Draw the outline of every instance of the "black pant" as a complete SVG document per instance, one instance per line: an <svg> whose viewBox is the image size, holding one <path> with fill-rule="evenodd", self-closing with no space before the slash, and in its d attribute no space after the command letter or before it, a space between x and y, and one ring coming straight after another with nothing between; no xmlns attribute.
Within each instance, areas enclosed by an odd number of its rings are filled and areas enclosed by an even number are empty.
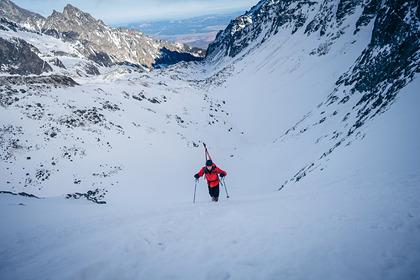
<svg viewBox="0 0 420 280"><path fill-rule="evenodd" d="M213 197L218 198L219 196L219 185L218 185L214 187L212 187L208 186L210 196Z"/></svg>

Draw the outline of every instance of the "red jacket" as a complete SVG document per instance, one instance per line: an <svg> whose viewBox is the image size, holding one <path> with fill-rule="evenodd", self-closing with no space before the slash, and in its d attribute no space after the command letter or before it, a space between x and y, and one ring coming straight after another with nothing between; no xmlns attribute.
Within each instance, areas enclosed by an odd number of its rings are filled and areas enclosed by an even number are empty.
<svg viewBox="0 0 420 280"><path fill-rule="evenodd" d="M217 187L215 186L219 185L219 174L223 174L223 176L226 176L227 174L228 173L224 171L219 168L214 164L213 164L211 169L209 170L205 167L201 168L201 170L197 173L201 178L204 174L210 188L211 187Z"/></svg>

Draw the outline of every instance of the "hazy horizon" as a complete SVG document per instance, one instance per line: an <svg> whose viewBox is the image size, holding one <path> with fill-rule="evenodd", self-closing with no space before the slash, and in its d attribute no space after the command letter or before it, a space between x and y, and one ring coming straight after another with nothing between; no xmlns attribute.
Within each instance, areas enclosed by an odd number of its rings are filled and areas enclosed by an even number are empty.
<svg viewBox="0 0 420 280"><path fill-rule="evenodd" d="M259 1L257 0L233 0L229 1L215 0L203 0L199 1L189 0L163 0L149 1L141 0L137 1L133 0L124 0L120 1L112 0L95 0L91 1L73 0L11 0L17 5L23 8L40 14L46 17L50 15L54 10L61 11L68 4L72 5L111 25L117 25L135 22L185 19L200 16L216 14L221 14L250 9L254 5Z"/></svg>

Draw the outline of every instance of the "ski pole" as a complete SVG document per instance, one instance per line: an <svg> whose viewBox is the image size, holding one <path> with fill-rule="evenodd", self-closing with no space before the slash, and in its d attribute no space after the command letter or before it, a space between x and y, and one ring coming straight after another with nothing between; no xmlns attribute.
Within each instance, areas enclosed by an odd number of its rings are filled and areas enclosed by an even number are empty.
<svg viewBox="0 0 420 280"><path fill-rule="evenodd" d="M198 179L196 179L195 182L194 192L193 203L195 203L196 194L196 190Z"/></svg>
<svg viewBox="0 0 420 280"><path fill-rule="evenodd" d="M222 178L223 186L224 186L227 198L229 198L229 197L226 185L224 178Z"/></svg>

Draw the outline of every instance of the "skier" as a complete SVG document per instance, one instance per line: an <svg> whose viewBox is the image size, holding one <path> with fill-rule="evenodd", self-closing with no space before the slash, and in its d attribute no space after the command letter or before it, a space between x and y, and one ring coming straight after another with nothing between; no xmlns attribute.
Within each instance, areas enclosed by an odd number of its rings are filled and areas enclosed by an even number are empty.
<svg viewBox="0 0 420 280"><path fill-rule="evenodd" d="M206 179L208 185L209 193L213 201L217 202L219 197L219 185L220 181L218 176L220 173L220 177L224 178L227 174L227 173L219 168L213 163L211 159L206 160L206 166L201 168L201 170L196 174L194 176L197 180L205 174Z"/></svg>

